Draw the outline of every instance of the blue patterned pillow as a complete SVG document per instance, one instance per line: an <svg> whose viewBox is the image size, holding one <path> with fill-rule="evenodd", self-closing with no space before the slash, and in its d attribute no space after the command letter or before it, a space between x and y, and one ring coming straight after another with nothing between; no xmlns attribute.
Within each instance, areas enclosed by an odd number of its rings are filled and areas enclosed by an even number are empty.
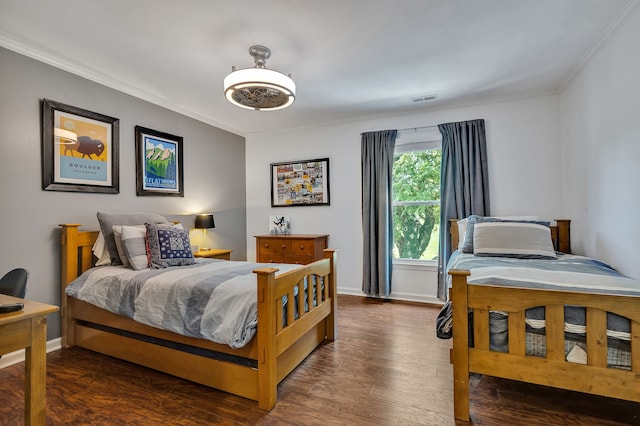
<svg viewBox="0 0 640 426"><path fill-rule="evenodd" d="M181 266L194 264L195 260L192 253L188 230L167 224L154 224L146 223L146 238L148 247L147 252L149 259L149 267L153 269L165 268L171 266Z"/></svg>

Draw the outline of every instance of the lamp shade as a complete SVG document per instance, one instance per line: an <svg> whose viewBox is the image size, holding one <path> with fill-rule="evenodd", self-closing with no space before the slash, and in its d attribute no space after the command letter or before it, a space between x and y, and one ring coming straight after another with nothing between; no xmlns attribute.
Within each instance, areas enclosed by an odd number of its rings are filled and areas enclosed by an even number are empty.
<svg viewBox="0 0 640 426"><path fill-rule="evenodd" d="M202 229L216 228L215 227L214 217L213 214L198 214L195 219L195 228Z"/></svg>

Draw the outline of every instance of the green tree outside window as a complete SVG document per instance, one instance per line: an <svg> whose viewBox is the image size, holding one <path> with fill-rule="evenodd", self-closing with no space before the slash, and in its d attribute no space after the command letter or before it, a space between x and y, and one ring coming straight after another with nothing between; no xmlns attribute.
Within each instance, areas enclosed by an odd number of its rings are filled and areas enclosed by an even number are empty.
<svg viewBox="0 0 640 426"><path fill-rule="evenodd" d="M441 149L430 149L428 150L412 151L396 153L394 157L393 174L393 209L394 241L393 258L429 260L437 259L438 254L440 215L440 181Z"/></svg>

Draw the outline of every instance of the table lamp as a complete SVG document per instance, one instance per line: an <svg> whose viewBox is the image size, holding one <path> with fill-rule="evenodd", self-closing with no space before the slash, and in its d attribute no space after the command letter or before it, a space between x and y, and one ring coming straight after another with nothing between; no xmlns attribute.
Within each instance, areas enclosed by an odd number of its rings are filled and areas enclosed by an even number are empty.
<svg viewBox="0 0 640 426"><path fill-rule="evenodd" d="M203 229L204 237L206 243L206 230L208 229L215 228L214 215L209 213L205 213L196 215L194 228L199 229ZM202 250L209 250L209 248L202 248Z"/></svg>

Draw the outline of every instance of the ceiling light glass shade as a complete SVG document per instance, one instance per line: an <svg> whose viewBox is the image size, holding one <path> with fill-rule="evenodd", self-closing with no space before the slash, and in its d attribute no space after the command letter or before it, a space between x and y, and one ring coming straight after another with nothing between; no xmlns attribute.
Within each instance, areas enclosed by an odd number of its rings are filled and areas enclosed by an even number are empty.
<svg viewBox="0 0 640 426"><path fill-rule="evenodd" d="M286 108L295 101L296 87L291 77L265 67L266 60L270 55L270 50L263 46L252 46L249 52L255 58L256 67L238 70L234 69L224 80L224 90L226 98L235 105L243 108L257 110L276 110Z"/></svg>

